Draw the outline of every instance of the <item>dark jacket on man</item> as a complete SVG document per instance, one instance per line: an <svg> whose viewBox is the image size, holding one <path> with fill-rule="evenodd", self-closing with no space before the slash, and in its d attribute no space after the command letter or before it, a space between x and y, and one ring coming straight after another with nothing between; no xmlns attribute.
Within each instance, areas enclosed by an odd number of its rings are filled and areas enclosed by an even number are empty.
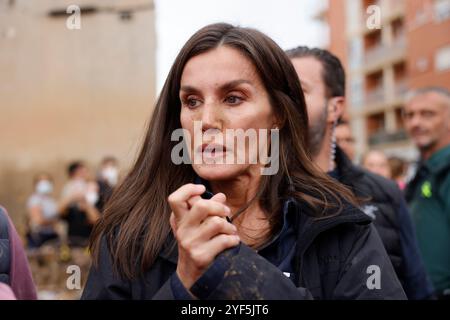
<svg viewBox="0 0 450 320"><path fill-rule="evenodd" d="M419 166L415 175L408 185L406 191L406 198L410 206L420 249L422 253L424 262L434 286L438 297L444 299L450 299L450 251L449 247L450 241L450 145L434 153L427 161L423 161Z"/></svg>
<svg viewBox="0 0 450 320"><path fill-rule="evenodd" d="M336 159L338 180L350 188L362 202L361 208L367 215L371 217L389 256L399 279L409 299L415 300L429 298L433 293L433 288L424 268L410 214L402 193L394 182L352 164L352 163L340 148L336 149Z"/></svg>

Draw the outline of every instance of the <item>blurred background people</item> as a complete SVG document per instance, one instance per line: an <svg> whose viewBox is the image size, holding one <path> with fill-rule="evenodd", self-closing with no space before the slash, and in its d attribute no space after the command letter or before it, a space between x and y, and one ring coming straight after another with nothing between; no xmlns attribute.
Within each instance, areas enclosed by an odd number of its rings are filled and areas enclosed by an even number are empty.
<svg viewBox="0 0 450 320"><path fill-rule="evenodd" d="M403 159L399 157L393 156L392 156L388 158L389 168L390 166L391 177L397 184L402 191L405 189L406 185L406 176L408 168L408 163Z"/></svg>
<svg viewBox="0 0 450 320"><path fill-rule="evenodd" d="M409 183L406 190L406 197L410 205L417 233L420 249L423 255L425 265L430 275L437 292L438 297L444 299L450 299L450 252L449 248L450 240L450 93L447 89L436 87L428 87L411 92L408 97L404 109L404 121L406 130L420 153L420 163L415 176Z"/></svg>
<svg viewBox="0 0 450 320"><path fill-rule="evenodd" d="M96 206L99 200L99 192L98 185L94 180L90 180L89 170L84 163L80 161L72 162L68 167L68 175L69 179L63 189L59 209L61 216L67 221L68 227L68 238L70 246L83 247L87 245L93 226L100 216L99 210Z"/></svg>
<svg viewBox="0 0 450 320"><path fill-rule="evenodd" d="M382 151L378 150L368 150L363 156L361 162L362 166L366 169L387 179L391 179L391 173L389 164L387 156Z"/></svg>
<svg viewBox="0 0 450 320"><path fill-rule="evenodd" d="M22 242L17 232L15 227L10 219L6 210L0 206L0 283L7 284L12 290L15 296L11 296L11 293L7 287L0 288L0 295L5 295L5 298L16 298L20 300L33 300L37 299L36 290Z"/></svg>
<svg viewBox="0 0 450 320"><path fill-rule="evenodd" d="M111 195L115 186L117 185L119 178L119 172L118 161L115 157L107 156L101 162L99 170L97 177L97 181L99 188L99 200L97 206L100 212L102 212L106 203Z"/></svg>
<svg viewBox="0 0 450 320"><path fill-rule="evenodd" d="M345 103L345 71L339 59L328 51L323 49L303 47L298 47L287 52L298 74L304 93L309 117L311 154L315 162L322 170L349 187L362 202L361 208L368 216L372 217L374 224L381 238L399 279L409 299L427 299L432 295L433 290L425 272L416 241L410 215L402 194L394 182L354 165L341 149L333 141L334 129L338 120L343 114Z"/></svg>
<svg viewBox="0 0 450 320"><path fill-rule="evenodd" d="M41 173L34 178L34 191L28 200L27 204L28 216L28 231L27 235L28 245L31 248L36 248L48 241L59 239L55 228L59 218L58 211L58 206L56 201L53 197L53 179L49 174Z"/></svg>
<svg viewBox="0 0 450 320"><path fill-rule="evenodd" d="M351 128L349 122L340 118L336 125L335 131L336 143L353 163L355 160L355 139L352 133Z"/></svg>

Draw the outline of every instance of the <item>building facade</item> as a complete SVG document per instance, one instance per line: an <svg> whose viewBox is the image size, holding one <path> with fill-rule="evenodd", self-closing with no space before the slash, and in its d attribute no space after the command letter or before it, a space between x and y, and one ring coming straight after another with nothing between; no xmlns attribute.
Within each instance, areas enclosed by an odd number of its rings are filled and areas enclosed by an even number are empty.
<svg viewBox="0 0 450 320"><path fill-rule="evenodd" d="M86 161L94 171L103 156L112 155L118 158L123 168L127 168L134 158L155 100L155 19L152 0L76 0L81 12L78 18L76 9L68 8L74 1L58 0L0 0L0 203L8 208L15 221L24 216L26 199L32 191L32 181L35 174L42 171L51 173L55 179L57 189L55 195L59 196L59 190L66 178L66 166L71 161L80 159Z"/></svg>
<svg viewBox="0 0 450 320"><path fill-rule="evenodd" d="M450 89L450 0L329 0L318 16L329 25L330 38L329 49L343 61L347 71L347 113L357 140L358 155L369 149L383 149L387 154L400 156L410 159L416 158L417 153L403 129L402 110L405 95L408 90L425 86L442 86Z"/></svg>

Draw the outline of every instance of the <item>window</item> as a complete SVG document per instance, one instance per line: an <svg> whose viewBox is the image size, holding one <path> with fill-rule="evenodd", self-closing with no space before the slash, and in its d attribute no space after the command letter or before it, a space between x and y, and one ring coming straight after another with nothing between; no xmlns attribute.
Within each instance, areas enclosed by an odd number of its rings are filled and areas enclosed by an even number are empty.
<svg viewBox="0 0 450 320"><path fill-rule="evenodd" d="M450 18L450 1L448 0L435 0L434 5L434 13L435 21L439 23L444 21Z"/></svg>
<svg viewBox="0 0 450 320"><path fill-rule="evenodd" d="M435 59L435 69L438 71L445 71L450 70L450 45L446 46L447 47L442 48L436 52Z"/></svg>
<svg viewBox="0 0 450 320"><path fill-rule="evenodd" d="M369 136L381 133L385 131L385 114L383 113L376 113L378 114L374 114L367 117L367 123L366 121L367 126L367 130L368 136Z"/></svg>

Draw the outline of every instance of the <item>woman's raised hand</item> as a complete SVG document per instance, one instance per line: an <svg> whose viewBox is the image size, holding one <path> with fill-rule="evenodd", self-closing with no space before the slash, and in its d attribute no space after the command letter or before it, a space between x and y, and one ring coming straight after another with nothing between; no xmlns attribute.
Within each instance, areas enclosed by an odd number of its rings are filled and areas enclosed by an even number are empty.
<svg viewBox="0 0 450 320"><path fill-rule="evenodd" d="M170 195L167 199L172 210L170 221L171 226L178 243L178 257L177 274L184 286L188 289L193 285L213 261L217 255L226 249L233 247L239 244L240 239L237 233L236 227L224 218L231 215L230 209L225 205L226 197L223 193L218 193L208 200L201 198L201 194L205 192L205 186L196 184L186 184L181 187Z"/></svg>

